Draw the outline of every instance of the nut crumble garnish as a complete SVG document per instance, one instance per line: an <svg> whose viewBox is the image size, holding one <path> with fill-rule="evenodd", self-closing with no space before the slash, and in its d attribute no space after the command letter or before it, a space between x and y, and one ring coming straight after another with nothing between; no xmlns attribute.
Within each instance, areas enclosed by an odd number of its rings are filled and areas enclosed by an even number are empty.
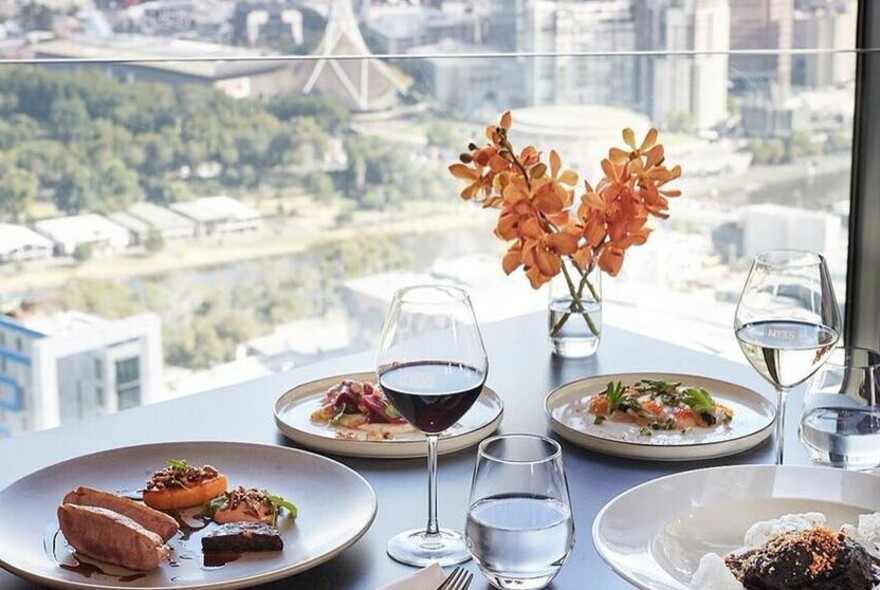
<svg viewBox="0 0 880 590"><path fill-rule="evenodd" d="M167 488L187 488L200 482L207 480L215 479L219 475L219 471L211 465L206 465L197 467L181 461L181 464L176 464L162 469L158 471L146 482L145 490L159 490Z"/></svg>

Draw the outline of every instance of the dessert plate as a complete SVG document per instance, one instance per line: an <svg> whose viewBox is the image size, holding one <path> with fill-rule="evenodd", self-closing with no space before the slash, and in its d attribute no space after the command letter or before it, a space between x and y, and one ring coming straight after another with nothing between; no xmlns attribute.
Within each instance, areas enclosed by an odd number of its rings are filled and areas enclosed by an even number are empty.
<svg viewBox="0 0 880 590"><path fill-rule="evenodd" d="M283 434L295 442L314 449L339 455L374 458L408 458L426 456L427 450L424 435L416 431L399 434L388 440L366 440L362 438L344 438L336 428L311 421L310 415L320 407L325 391L344 380L377 382L374 372L359 372L332 376L296 386L279 397L275 404L274 412L276 425ZM440 454L454 452L476 444L497 429L502 420L503 404L499 396L490 388L485 386L473 406L459 421L440 437L438 448Z"/></svg>
<svg viewBox="0 0 880 590"><path fill-rule="evenodd" d="M11 572L52 588L74 589L225 590L250 587L305 571L336 556L360 538L370 526L377 511L377 499L370 485L358 473L332 460L304 451L279 446L217 442L188 442L156 444L114 449L61 462L28 475L0 492L0 565ZM138 490L152 473L171 459L184 459L194 464L210 464L227 475L230 486L244 485L268 490L294 502L298 509L297 519L281 518L277 524L285 545L281 552L243 554L217 567L204 563L200 536L217 526L213 523L201 529L184 530L167 542L172 550L171 559L152 572L138 573L104 565L93 568L77 557L58 531L55 509L68 491L80 485L120 492ZM327 506L344 506L345 510L327 510Z"/></svg>
<svg viewBox="0 0 880 590"><path fill-rule="evenodd" d="M545 398L545 412L554 431L564 438L580 446L607 454L632 458L674 461L696 460L726 456L744 451L760 443L772 434L772 427L776 413L775 406L758 393L738 385L701 376L665 373L625 373L598 376L577 380L555 389ZM649 436L641 435L640 426L607 420L600 424L594 424L594 415L588 412L590 398L606 389L609 382L621 382L626 386L641 380L659 380L681 382L684 386L706 388L717 402L726 405L734 411L733 421L708 428L695 428L684 433L677 431L655 431Z"/></svg>
<svg viewBox="0 0 880 590"><path fill-rule="evenodd" d="M857 523L859 515L880 510L880 477L865 473L813 467L758 465L720 467L683 472L651 481L622 493L603 507L593 522L592 535L594 544L601 557L624 579L642 590L686 590L702 556L711 551L720 555L741 548L745 532L757 521L777 518L786 514L813 512L825 513L829 527L836 528L845 522Z"/></svg>

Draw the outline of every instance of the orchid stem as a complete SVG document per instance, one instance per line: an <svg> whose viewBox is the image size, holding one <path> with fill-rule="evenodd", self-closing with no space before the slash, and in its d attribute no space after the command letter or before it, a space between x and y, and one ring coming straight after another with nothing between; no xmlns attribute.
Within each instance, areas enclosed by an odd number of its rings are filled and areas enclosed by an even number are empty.
<svg viewBox="0 0 880 590"><path fill-rule="evenodd" d="M582 273L578 289L576 288L566 265L564 261L561 268L567 284L569 292L572 297L572 303L574 306L584 318L592 334L597 337L599 336L599 330L588 313L583 304L582 299L583 288L585 283L595 298L595 289L588 279L588 272ZM551 329L550 336L555 337L559 332L567 321L571 313L567 311L554 325Z"/></svg>

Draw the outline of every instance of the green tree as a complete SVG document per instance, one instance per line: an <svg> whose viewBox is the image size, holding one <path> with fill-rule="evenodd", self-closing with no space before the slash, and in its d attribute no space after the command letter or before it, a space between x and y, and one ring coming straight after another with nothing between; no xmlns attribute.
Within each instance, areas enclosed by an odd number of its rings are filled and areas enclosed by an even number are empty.
<svg viewBox="0 0 880 590"><path fill-rule="evenodd" d="M110 319L117 319L129 316L144 311L143 305L139 302L131 288L127 283L115 280L75 278L68 281L62 288L60 292L61 303L65 309L81 311L98 315Z"/></svg>
<svg viewBox="0 0 880 590"><path fill-rule="evenodd" d="M91 119L82 99L77 97L67 98L57 97L53 103L49 119L56 136L64 142L88 140L92 135Z"/></svg>
<svg viewBox="0 0 880 590"><path fill-rule="evenodd" d="M91 259L93 255L93 246L89 243L81 243L76 245L72 254L74 259L78 262L82 263Z"/></svg>
<svg viewBox="0 0 880 590"><path fill-rule="evenodd" d="M291 94L277 97L268 104L268 110L277 117L285 121L301 117L309 117L315 119L320 127L336 133L348 128L351 116L350 111L336 99L325 95L305 96L298 94Z"/></svg>
<svg viewBox="0 0 880 590"><path fill-rule="evenodd" d="M823 146L813 141L812 133L802 130L797 130L792 133L790 140L790 154L793 159L816 155L821 155L823 152Z"/></svg>
<svg viewBox="0 0 880 590"><path fill-rule="evenodd" d="M164 238L160 232L156 229L151 229L148 233L143 244L147 252L154 253L163 250L165 246Z"/></svg>
<svg viewBox="0 0 880 590"><path fill-rule="evenodd" d="M57 185L54 197L55 204L58 209L68 214L73 214L89 210L93 200L92 172L86 167L75 167L62 175Z"/></svg>
<svg viewBox="0 0 880 590"><path fill-rule="evenodd" d="M22 169L7 160L0 159L0 198L0 211L16 222L20 220L27 211L29 205L33 202L38 190L38 179L31 171Z"/></svg>
<svg viewBox="0 0 880 590"><path fill-rule="evenodd" d="M304 187L317 198L323 200L330 200L335 193L335 187L332 178L326 173L319 171L312 171L304 178Z"/></svg>
<svg viewBox="0 0 880 590"><path fill-rule="evenodd" d="M460 137L453 125L442 121L435 121L428 125L426 132L426 136L428 145L451 150L463 150L464 146Z"/></svg>

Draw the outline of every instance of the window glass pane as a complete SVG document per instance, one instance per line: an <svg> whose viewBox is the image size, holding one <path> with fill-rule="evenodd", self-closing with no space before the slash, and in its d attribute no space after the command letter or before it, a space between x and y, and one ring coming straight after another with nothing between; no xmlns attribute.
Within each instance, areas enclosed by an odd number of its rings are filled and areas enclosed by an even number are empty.
<svg viewBox="0 0 880 590"><path fill-rule="evenodd" d="M337 0L260 8L241 1L221 10L179 10L171 3L124 7L104 1L66 18L80 31L60 38L48 33L62 9L28 10L18 2L0 8L0 56L33 63L0 63L0 220L0 304L16 354L3 361L29 396L59 396L58 392L32 392L34 366L55 366L54 349L97 359L77 375L58 375L59 383L115 371L119 408L210 389L373 347L394 289L415 282L450 280L471 291L482 323L546 309L547 292L532 289L520 270L506 277L500 263L507 246L493 235L498 215L459 198L464 185L447 171L470 142L485 143L485 126L510 109L516 146L558 151L565 165L595 187L610 147L623 147L622 128L631 126L640 140L652 125L660 130L667 163L683 167L667 220L652 219L647 243L627 249L620 275L604 279L604 323L743 362L731 328L734 308L753 254L779 247L817 250L827 255L839 301L844 305L855 64L855 0L706 0L687 2L650 0L413 2ZM28 411L6 411L1 426L14 435L40 420ZM105 368L99 359L125 346L124 358ZM348 60L360 48L394 57ZM312 59L257 59L266 55L314 55ZM87 58L79 64L39 62L44 59ZM98 63L124 54L135 62ZM45 337L65 346L31 346ZM324 38L328 20L340 35Z"/></svg>

